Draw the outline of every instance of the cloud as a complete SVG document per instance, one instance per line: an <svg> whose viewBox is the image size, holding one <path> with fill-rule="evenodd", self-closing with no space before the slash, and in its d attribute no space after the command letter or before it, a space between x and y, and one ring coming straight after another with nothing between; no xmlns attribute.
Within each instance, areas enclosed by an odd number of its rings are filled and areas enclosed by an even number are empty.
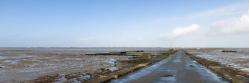
<svg viewBox="0 0 249 83"><path fill-rule="evenodd" d="M219 16L228 16L244 13L245 11L246 9L247 11L249 3L238 3L236 4L228 5L221 7L213 9L203 11L195 13L192 15L190 15L196 18L210 17Z"/></svg>
<svg viewBox="0 0 249 83"><path fill-rule="evenodd" d="M237 18L229 20L224 20L216 22L212 25L211 26L211 31L210 29L211 34L229 34L242 33L249 32L249 12L248 10L247 14L245 14L241 16L239 17L241 18Z"/></svg>
<svg viewBox="0 0 249 83"><path fill-rule="evenodd" d="M197 24L191 24L193 25L182 27L178 27L176 28L171 32L166 36L170 39L176 39L180 37L188 35L193 33L199 31L199 25Z"/></svg>

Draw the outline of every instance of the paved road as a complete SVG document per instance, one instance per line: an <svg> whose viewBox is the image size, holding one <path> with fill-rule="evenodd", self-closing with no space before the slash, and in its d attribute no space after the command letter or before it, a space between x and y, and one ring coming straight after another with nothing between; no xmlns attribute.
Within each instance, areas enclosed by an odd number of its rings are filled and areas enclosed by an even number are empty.
<svg viewBox="0 0 249 83"><path fill-rule="evenodd" d="M168 58L157 63L149 67L143 69L139 71L135 72L116 80L113 80L112 83L229 83L216 75L209 70L190 58L190 57L186 55L184 51L178 51L173 55Z"/></svg>

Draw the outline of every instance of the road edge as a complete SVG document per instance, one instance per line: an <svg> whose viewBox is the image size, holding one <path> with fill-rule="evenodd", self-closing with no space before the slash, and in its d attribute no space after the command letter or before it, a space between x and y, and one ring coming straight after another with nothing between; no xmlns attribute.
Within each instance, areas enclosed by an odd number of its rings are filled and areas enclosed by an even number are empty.
<svg viewBox="0 0 249 83"><path fill-rule="evenodd" d="M243 75L242 73L243 72L239 70L234 68L228 67L224 65L221 64L221 63L205 59L205 58L200 57L196 56L193 54L191 54L185 51L186 55L191 56L189 57L201 64L217 74L223 78L227 80L231 83L249 83L249 78Z"/></svg>

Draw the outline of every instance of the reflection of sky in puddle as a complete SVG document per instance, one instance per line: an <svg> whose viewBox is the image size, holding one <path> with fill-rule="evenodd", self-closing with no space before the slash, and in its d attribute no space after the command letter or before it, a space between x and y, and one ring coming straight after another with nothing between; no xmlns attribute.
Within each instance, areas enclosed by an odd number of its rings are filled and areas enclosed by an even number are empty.
<svg viewBox="0 0 249 83"><path fill-rule="evenodd" d="M0 54L0 59L6 59L8 57L2 56Z"/></svg>
<svg viewBox="0 0 249 83"><path fill-rule="evenodd" d="M181 58L178 57L172 61L175 63L179 63L182 62Z"/></svg>
<svg viewBox="0 0 249 83"><path fill-rule="evenodd" d="M168 68L161 68L157 69L161 72L170 73L172 73L176 71Z"/></svg>
<svg viewBox="0 0 249 83"><path fill-rule="evenodd" d="M7 63L8 63L12 65L18 64L17 63L21 60L14 59L16 60L5 60L2 62Z"/></svg>
<svg viewBox="0 0 249 83"><path fill-rule="evenodd" d="M164 76L166 77L161 77L154 82L152 83L176 83L176 77L174 76Z"/></svg>

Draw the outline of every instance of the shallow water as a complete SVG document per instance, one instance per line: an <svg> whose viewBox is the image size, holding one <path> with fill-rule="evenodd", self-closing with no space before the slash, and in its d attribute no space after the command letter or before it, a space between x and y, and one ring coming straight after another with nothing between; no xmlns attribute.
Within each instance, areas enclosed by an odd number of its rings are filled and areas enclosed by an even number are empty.
<svg viewBox="0 0 249 83"><path fill-rule="evenodd" d="M238 52L222 52L220 51L224 49L217 49L201 50L195 50L190 52L194 54L197 56L205 58L213 61L220 62L220 63L225 65L231 67L243 70L247 72L249 72L249 71L243 69L249 68L249 49L241 49L243 48L239 49L235 49L235 48L231 50L235 50Z"/></svg>
<svg viewBox="0 0 249 83"><path fill-rule="evenodd" d="M25 80L30 80L46 75L59 73L60 74L65 74L77 72L93 72L101 68L106 68L114 71L118 69L117 67L112 67L114 66L114 62L118 60L129 60L131 56L88 56L84 54L91 53L105 52L122 51L142 50L151 51L158 51L167 50L164 48L0 48L0 83L4 83L8 82L13 83Z"/></svg>

